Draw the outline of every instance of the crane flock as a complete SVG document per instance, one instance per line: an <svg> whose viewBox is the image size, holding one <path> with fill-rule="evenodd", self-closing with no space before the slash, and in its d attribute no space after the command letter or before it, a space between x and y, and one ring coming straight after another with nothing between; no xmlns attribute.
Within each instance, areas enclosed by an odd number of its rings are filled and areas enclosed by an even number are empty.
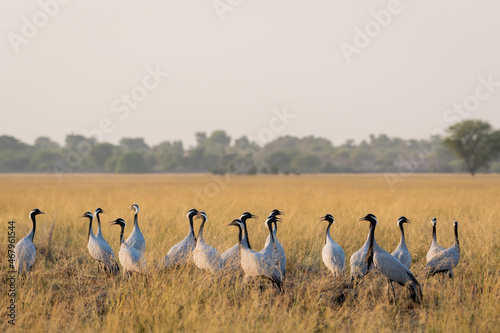
<svg viewBox="0 0 500 333"><path fill-rule="evenodd" d="M259 217L249 212L245 212L238 218L231 221L227 226L236 226L238 230L238 243L221 254L216 248L207 244L203 236L204 227L208 220L207 213L192 208L186 215L189 227L187 236L180 242L172 246L165 256L159 261L158 270L167 271L193 262L195 266L214 275L243 273L245 281L258 278L270 280L280 291L284 290L286 267L286 254L283 246L277 237L277 224L282 221L283 213L275 208L265 220L265 225L269 232L263 249L258 252L252 249L249 238L246 220ZM350 282L358 282L374 268L385 277L387 284L392 290L395 300L394 282L406 288L412 300L420 305L423 297L422 286L410 270L412 258L406 244L403 224L411 221L402 215L396 223L400 230L400 242L392 254L380 247L375 240L375 230L379 220L372 214L368 214L358 220L369 222L369 230L367 239L361 248L352 254L350 261ZM129 276L133 273L147 274L148 266L145 258L146 242L138 223L139 205L133 204L129 209L134 211L134 224L130 236L124 241L125 221L121 218L114 219L110 224L120 226L120 249L118 255L119 261L123 269L123 274ZM80 217L89 219L87 243L89 253L97 262L98 266L110 275L118 274L120 269L113 250L102 234L100 215L106 213L98 207L93 215L89 210ZM438 245L436 238L436 218L432 218L432 239L426 258L425 277L428 278L438 273L453 278L453 269L459 264L460 250L458 235L458 221L453 222L455 240L454 244L446 249ZM342 281L345 276L345 257L344 250L331 236L331 228L336 219L330 214L326 214L319 220L328 222L325 234L325 243L321 253L324 265L332 274L335 281ZM15 245L15 270L20 274L27 274L35 264L36 252L34 238L36 227L36 215L45 214L35 207L29 214L33 226L31 232ZM197 236L194 229L194 219L202 219ZM97 219L98 229L95 235L92 229L93 219Z"/></svg>

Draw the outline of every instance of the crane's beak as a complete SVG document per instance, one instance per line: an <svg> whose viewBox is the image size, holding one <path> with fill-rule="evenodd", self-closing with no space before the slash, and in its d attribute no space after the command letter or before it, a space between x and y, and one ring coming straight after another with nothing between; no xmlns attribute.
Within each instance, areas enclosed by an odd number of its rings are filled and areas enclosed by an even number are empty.
<svg viewBox="0 0 500 333"><path fill-rule="evenodd" d="M238 226L238 223L234 220L232 221L228 224L226 225L229 226Z"/></svg>
<svg viewBox="0 0 500 333"><path fill-rule="evenodd" d="M360 217L358 221L367 221L366 217L362 217L361 219Z"/></svg>
<svg viewBox="0 0 500 333"><path fill-rule="evenodd" d="M258 216L251 214L250 218L258 218Z"/></svg>

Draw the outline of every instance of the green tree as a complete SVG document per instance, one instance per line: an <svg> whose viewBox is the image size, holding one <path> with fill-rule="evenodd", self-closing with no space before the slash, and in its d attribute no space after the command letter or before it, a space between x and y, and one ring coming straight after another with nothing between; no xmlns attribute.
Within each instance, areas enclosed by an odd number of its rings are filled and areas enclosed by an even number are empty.
<svg viewBox="0 0 500 333"><path fill-rule="evenodd" d="M487 168L489 164L500 154L500 131L494 131L489 123L481 120L466 120L449 127L447 131L450 135L444 140L444 144L454 151L457 156L463 160L468 170L472 176L482 167Z"/></svg>
<svg viewBox="0 0 500 333"><path fill-rule="evenodd" d="M106 160L112 156L114 150L114 146L112 144L106 143L101 143L94 146L91 152L91 154L96 164L99 168L104 169Z"/></svg>
<svg viewBox="0 0 500 333"><path fill-rule="evenodd" d="M116 166L116 172L121 173L144 173L149 171L148 167L143 155L138 152L126 152L121 155L118 160Z"/></svg>

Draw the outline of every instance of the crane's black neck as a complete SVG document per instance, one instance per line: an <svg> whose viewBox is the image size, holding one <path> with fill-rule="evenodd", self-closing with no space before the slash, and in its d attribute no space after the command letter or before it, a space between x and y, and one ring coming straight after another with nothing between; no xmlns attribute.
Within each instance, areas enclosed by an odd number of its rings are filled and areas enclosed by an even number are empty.
<svg viewBox="0 0 500 333"><path fill-rule="evenodd" d="M274 233L277 234L277 222L275 221L273 222L274 226Z"/></svg>
<svg viewBox="0 0 500 333"><path fill-rule="evenodd" d="M437 240L436 233L436 223L434 223L433 226L433 239L436 243Z"/></svg>
<svg viewBox="0 0 500 333"><path fill-rule="evenodd" d="M401 232L401 240L399 240L403 243L405 242L405 238L404 231L403 223L399 223L399 225Z"/></svg>
<svg viewBox="0 0 500 333"><path fill-rule="evenodd" d="M329 221L329 223L326 230L325 235L325 245L328 241L328 237L330 233L330 229L333 222L334 221Z"/></svg>
<svg viewBox="0 0 500 333"><path fill-rule="evenodd" d="M244 222L244 228L247 246L250 250L252 248L249 241L247 226L246 222Z"/></svg>
<svg viewBox="0 0 500 333"><path fill-rule="evenodd" d="M96 215L99 228L101 227L100 218L100 213L97 213Z"/></svg>
<svg viewBox="0 0 500 333"><path fill-rule="evenodd" d="M32 221L32 240L31 240L33 243L36 229L36 214L32 214L34 213L30 214L30 217Z"/></svg>
<svg viewBox="0 0 500 333"><path fill-rule="evenodd" d="M201 217L202 221L198 232L198 237L197 235L198 240L203 239L203 233L204 225L206 221L206 217L202 215Z"/></svg>
<svg viewBox="0 0 500 333"><path fill-rule="evenodd" d="M121 229L120 236L120 244L123 244L124 242L124 231L125 225L121 224L120 225Z"/></svg>
<svg viewBox="0 0 500 333"><path fill-rule="evenodd" d="M244 218L241 218L242 223L243 222L245 233L246 236L245 237L248 248L252 249L251 248L251 247L248 236L247 223L246 225L247 217L242 217Z"/></svg>
<svg viewBox="0 0 500 333"><path fill-rule="evenodd" d="M458 231L458 224L455 224L454 229L455 239L455 243L458 247L459 246Z"/></svg>
<svg viewBox="0 0 500 333"><path fill-rule="evenodd" d="M193 216L191 215L189 215L189 224L190 228L189 230L193 237L196 243L197 239L194 231L193 224Z"/></svg>
<svg viewBox="0 0 500 333"><path fill-rule="evenodd" d="M374 250L374 234L376 225L376 221L370 221L369 241L369 248L368 246L367 254L365 260L367 263L367 269L369 270L373 262Z"/></svg>
<svg viewBox="0 0 500 333"><path fill-rule="evenodd" d="M241 248L246 245L242 244L243 231L245 234L245 236L247 236L246 231L244 231L242 227L238 224L239 231L238 238L239 245L238 250L239 248L240 259L241 257Z"/></svg>
<svg viewBox="0 0 500 333"><path fill-rule="evenodd" d="M90 233L92 232L92 225L93 217L87 216L87 217L89 220L88 238L88 241L90 237Z"/></svg>

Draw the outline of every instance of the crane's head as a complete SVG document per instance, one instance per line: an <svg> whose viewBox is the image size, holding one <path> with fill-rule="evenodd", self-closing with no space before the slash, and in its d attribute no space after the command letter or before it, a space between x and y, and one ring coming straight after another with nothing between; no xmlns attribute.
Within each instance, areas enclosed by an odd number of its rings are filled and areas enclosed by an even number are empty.
<svg viewBox="0 0 500 333"><path fill-rule="evenodd" d="M29 216L35 216L41 214L46 214L44 213L37 208L33 209L29 214Z"/></svg>
<svg viewBox="0 0 500 333"><path fill-rule="evenodd" d="M327 214L319 219L321 220L319 221L329 221L327 222L331 223L335 222L334 218L331 214Z"/></svg>
<svg viewBox="0 0 500 333"><path fill-rule="evenodd" d="M187 214L186 216L190 219L191 219L197 215L198 214L198 210L193 208L194 209L190 209Z"/></svg>
<svg viewBox="0 0 500 333"><path fill-rule="evenodd" d="M139 208L138 204L132 204L129 208L130 210L134 210L136 215L137 214L139 213Z"/></svg>
<svg viewBox="0 0 500 333"><path fill-rule="evenodd" d="M95 215L98 216L96 215L103 213L101 214L105 214L105 211L100 208L98 208L95 210Z"/></svg>
<svg viewBox="0 0 500 333"><path fill-rule="evenodd" d="M454 227L458 227L458 221L454 221L454 224L453 222Z"/></svg>
<svg viewBox="0 0 500 333"><path fill-rule="evenodd" d="M266 219L265 224L267 226L268 226L272 224L273 223L279 222L283 221L278 217L276 216L270 216Z"/></svg>
<svg viewBox="0 0 500 333"><path fill-rule="evenodd" d="M234 219L234 220L230 222L230 223L226 225L229 226L236 226L240 228L243 228L244 227L243 222L239 219Z"/></svg>
<svg viewBox="0 0 500 333"><path fill-rule="evenodd" d="M117 218L116 220L110 222L110 224L115 225L120 225L123 229L126 225L125 221L121 218Z"/></svg>
<svg viewBox="0 0 500 333"><path fill-rule="evenodd" d="M377 224L378 222L377 218L372 214L367 214L366 216L359 219L359 221L368 221L368 222Z"/></svg>
<svg viewBox="0 0 500 333"><path fill-rule="evenodd" d="M275 216L282 215L286 214L284 212L277 210L279 209L274 209L270 214L270 216Z"/></svg>
<svg viewBox="0 0 500 333"><path fill-rule="evenodd" d="M432 218L431 221L432 225L435 226L437 222L437 219L436 218Z"/></svg>
<svg viewBox="0 0 500 333"><path fill-rule="evenodd" d="M411 223L410 220L409 221L406 217L403 216L399 217L399 218L397 222L398 227L399 226L404 223Z"/></svg>
<svg viewBox="0 0 500 333"><path fill-rule="evenodd" d="M241 219L244 223L247 219L253 218L257 218L259 217L252 214L249 212L244 212L240 217L240 221Z"/></svg>
<svg viewBox="0 0 500 333"><path fill-rule="evenodd" d="M207 214L203 211L199 212L198 212L195 218L203 219L205 222L207 219Z"/></svg>
<svg viewBox="0 0 500 333"><path fill-rule="evenodd" d="M93 219L94 216L93 215L91 212L87 212L85 213L79 217L83 218L88 218Z"/></svg>

